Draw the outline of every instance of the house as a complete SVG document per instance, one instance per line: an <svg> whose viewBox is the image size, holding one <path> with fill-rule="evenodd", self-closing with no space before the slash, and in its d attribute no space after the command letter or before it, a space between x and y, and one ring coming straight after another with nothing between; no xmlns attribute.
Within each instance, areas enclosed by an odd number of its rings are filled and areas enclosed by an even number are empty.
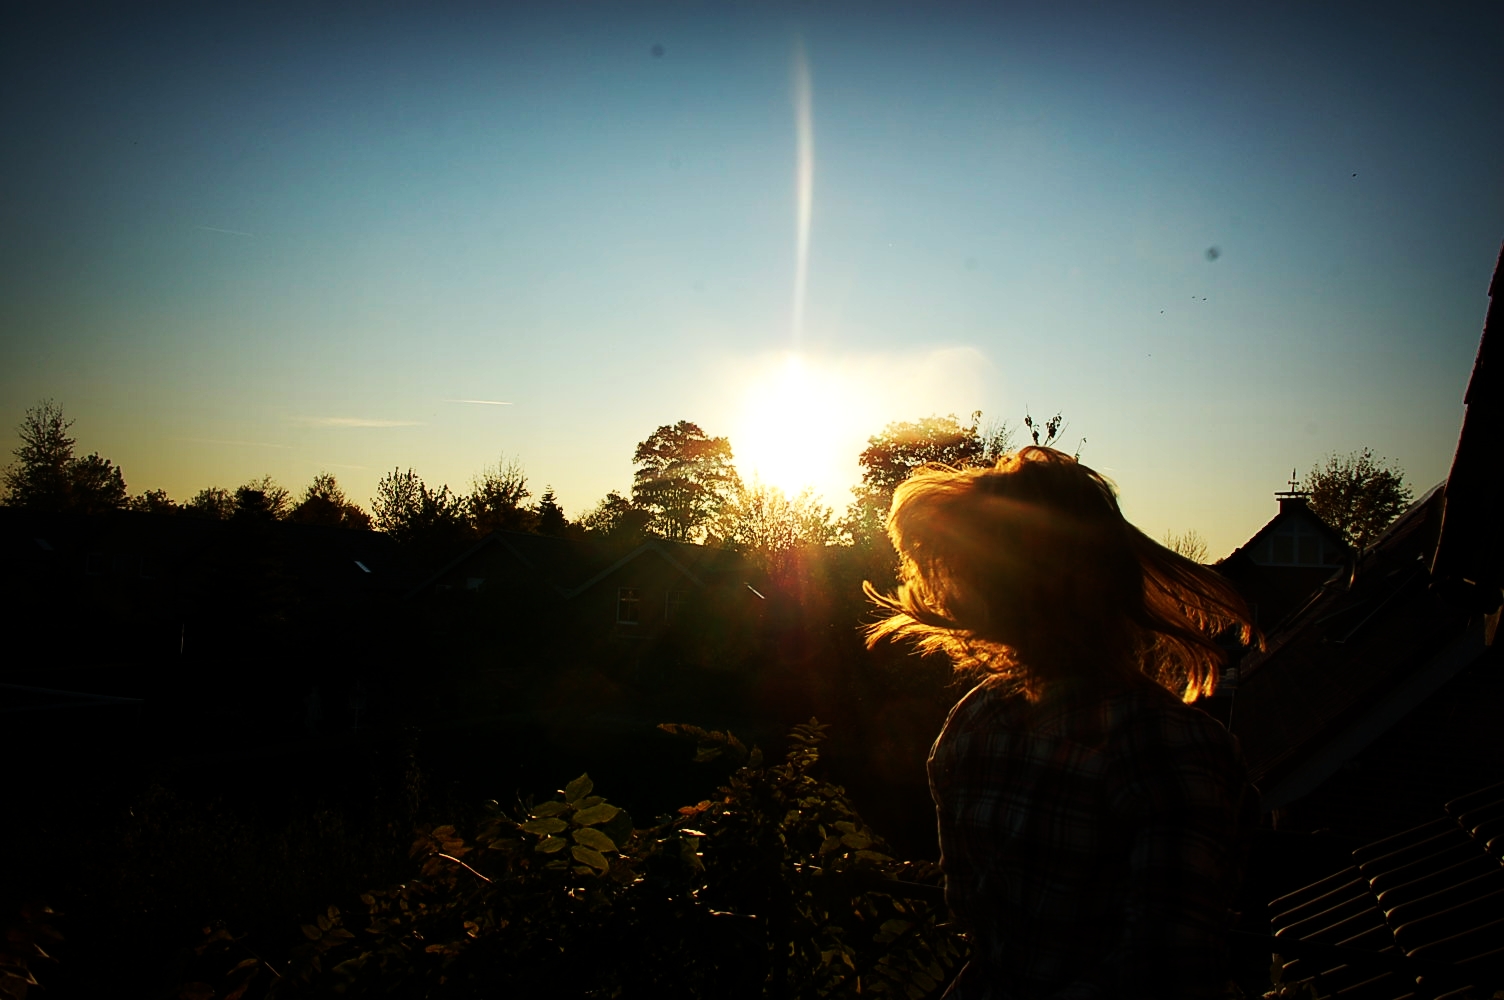
<svg viewBox="0 0 1504 1000"><path fill-rule="evenodd" d="M1257 626L1265 631L1274 627L1321 586L1351 556L1351 548L1343 537L1310 509L1306 494L1297 489L1292 477L1290 489L1275 494L1279 504L1278 513L1243 545L1213 567L1231 582L1248 603Z"/></svg>
<svg viewBox="0 0 1504 1000"><path fill-rule="evenodd" d="M1231 703L1231 725L1276 827L1292 830L1327 830L1355 844L1429 820L1436 803L1497 782L1504 771L1504 668L1496 640L1504 575L1499 536L1504 525L1504 488L1499 459L1504 453L1504 359L1501 355L1501 271L1495 272L1491 303L1466 397L1463 427L1448 479L1415 501L1380 537L1268 633L1266 650L1246 657Z"/></svg>

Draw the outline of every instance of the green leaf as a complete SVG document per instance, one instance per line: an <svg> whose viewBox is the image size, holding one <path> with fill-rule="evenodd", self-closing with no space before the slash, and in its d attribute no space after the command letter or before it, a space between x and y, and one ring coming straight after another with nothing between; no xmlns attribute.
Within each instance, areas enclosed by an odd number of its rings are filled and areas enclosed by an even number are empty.
<svg viewBox="0 0 1504 1000"><path fill-rule="evenodd" d="M579 800L575 805L577 809L588 809L605 801L603 797L596 795L591 795Z"/></svg>
<svg viewBox="0 0 1504 1000"><path fill-rule="evenodd" d="M526 832L542 836L559 833L567 829L569 824L558 818L531 819L520 827Z"/></svg>
<svg viewBox="0 0 1504 1000"><path fill-rule="evenodd" d="M909 921L894 919L889 919L882 924L880 928L883 932L897 936L908 930L911 925Z"/></svg>
<svg viewBox="0 0 1504 1000"><path fill-rule="evenodd" d="M576 843L595 850L599 852L618 851L617 845L607 835L592 827L585 827L575 831L572 836Z"/></svg>
<svg viewBox="0 0 1504 1000"><path fill-rule="evenodd" d="M566 801L573 804L591 792L594 786L593 782L587 774L583 774L567 784L564 790Z"/></svg>
<svg viewBox="0 0 1504 1000"><path fill-rule="evenodd" d="M609 862L600 852L588 847L578 845L571 847L571 854L576 860L603 872L609 870Z"/></svg>
<svg viewBox="0 0 1504 1000"><path fill-rule="evenodd" d="M303 924L301 929L305 936L311 940L316 941L322 936L322 930L317 926L313 924Z"/></svg>
<svg viewBox="0 0 1504 1000"><path fill-rule="evenodd" d="M590 807L582 809L575 814L572 821L581 826L591 826L609 821L615 817L620 810L616 806L604 802Z"/></svg>
<svg viewBox="0 0 1504 1000"><path fill-rule="evenodd" d="M630 838L633 831L633 825L631 817L625 810L621 810L611 820L599 825L599 829L618 844L625 844Z"/></svg>
<svg viewBox="0 0 1504 1000"><path fill-rule="evenodd" d="M849 848L861 850L870 847L872 840L867 836L860 833L846 833L841 836L841 843Z"/></svg>
<svg viewBox="0 0 1504 1000"><path fill-rule="evenodd" d="M571 808L568 803L554 800L545 802L532 809L530 816L536 818L548 818L557 816Z"/></svg>
<svg viewBox="0 0 1504 1000"><path fill-rule="evenodd" d="M542 853L550 854L561 850L566 846L567 842L564 838L553 836L548 836L538 844L535 850Z"/></svg>

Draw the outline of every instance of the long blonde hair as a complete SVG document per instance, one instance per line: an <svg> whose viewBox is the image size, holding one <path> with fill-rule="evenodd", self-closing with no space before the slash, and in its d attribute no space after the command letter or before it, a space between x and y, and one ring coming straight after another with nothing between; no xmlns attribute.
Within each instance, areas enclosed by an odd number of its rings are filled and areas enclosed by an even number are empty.
<svg viewBox="0 0 1504 1000"><path fill-rule="evenodd" d="M882 595L867 582L866 593L889 614L867 630L869 647L888 637L910 639L924 652L945 651L959 669L979 668L1010 676L1029 697L1037 697L1057 681L1100 681L1146 675L1190 701L1213 691L1224 654L1213 635L1232 627L1246 644L1254 634L1246 603L1222 577L1150 539L1123 518L1111 482L1055 449L1033 446L1004 457L992 468L921 467L896 489L887 530L900 556L900 582L895 595Z"/></svg>

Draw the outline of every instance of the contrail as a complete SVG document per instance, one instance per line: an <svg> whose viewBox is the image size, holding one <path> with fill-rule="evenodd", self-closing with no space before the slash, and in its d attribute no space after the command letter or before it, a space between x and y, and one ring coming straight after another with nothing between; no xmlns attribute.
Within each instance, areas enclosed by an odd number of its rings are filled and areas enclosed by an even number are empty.
<svg viewBox="0 0 1504 1000"><path fill-rule="evenodd" d="M239 236L248 237L253 237L254 234L247 232L222 228L206 226L196 226L199 230Z"/></svg>
<svg viewBox="0 0 1504 1000"><path fill-rule="evenodd" d="M315 418L302 418L299 422L312 426L329 427L375 428L387 428L417 426L422 426L416 422L381 419L349 417L319 417Z"/></svg>
<svg viewBox="0 0 1504 1000"><path fill-rule="evenodd" d="M793 75L793 99L795 115L797 156L796 165L796 266L793 311L793 339L796 349L802 341L807 280L809 238L812 208L814 162L811 84L808 61L802 37L795 40Z"/></svg>
<svg viewBox="0 0 1504 1000"><path fill-rule="evenodd" d="M514 405L513 402L477 399L446 399L444 402L500 406L505 406Z"/></svg>

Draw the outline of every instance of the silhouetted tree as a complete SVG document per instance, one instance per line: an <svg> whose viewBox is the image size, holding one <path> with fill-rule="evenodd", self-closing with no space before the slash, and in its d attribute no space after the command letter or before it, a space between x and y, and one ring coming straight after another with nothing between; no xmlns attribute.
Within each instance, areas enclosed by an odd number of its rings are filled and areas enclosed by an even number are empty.
<svg viewBox="0 0 1504 1000"><path fill-rule="evenodd" d="M369 529L372 525L370 516L361 508L346 497L333 474L321 471L306 489L303 497L288 515L288 520L299 523L348 528Z"/></svg>
<svg viewBox="0 0 1504 1000"><path fill-rule="evenodd" d="M289 510L291 499L289 491L275 482L268 474L236 488L232 519L248 521L264 521L281 519Z"/></svg>
<svg viewBox="0 0 1504 1000"><path fill-rule="evenodd" d="M1372 541L1413 499L1413 492L1405 482L1402 470L1384 458L1376 457L1370 448L1365 448L1360 452L1329 456L1324 466L1312 468L1302 483L1302 489L1308 493L1310 509L1345 537L1353 545L1360 548Z"/></svg>
<svg viewBox="0 0 1504 1000"><path fill-rule="evenodd" d="M503 455L494 466L488 466L473 479L471 492L464 502L474 527L484 534L493 530L529 531L536 525L536 514L522 505L530 493L526 486L526 477L520 462Z"/></svg>
<svg viewBox="0 0 1504 1000"><path fill-rule="evenodd" d="M704 537L705 529L735 494L741 482L732 463L732 451L728 438L711 436L689 420L662 426L637 446L633 460L636 467L632 495L633 505L653 512L652 528L668 538L680 541L699 541Z"/></svg>
<svg viewBox="0 0 1504 1000"><path fill-rule="evenodd" d="M626 543L634 543L641 540L646 533L653 516L651 511L635 506L632 502L615 491L611 491L597 506L581 518L581 523L588 535L607 541Z"/></svg>
<svg viewBox="0 0 1504 1000"><path fill-rule="evenodd" d="M1196 563L1206 563L1207 547L1205 540L1202 535L1193 528L1182 533L1167 531L1164 538L1163 545L1180 555Z"/></svg>
<svg viewBox="0 0 1504 1000"><path fill-rule="evenodd" d="M446 484L433 491L410 469L405 472L395 469L379 481L373 504L373 521L376 529L390 534L400 541L445 544L462 538L470 529L462 498L453 495Z"/></svg>
<svg viewBox="0 0 1504 1000"><path fill-rule="evenodd" d="M740 489L715 522L715 528L726 547L743 554L757 566L777 578L783 576L800 550L809 547L823 547L835 539L837 532L831 509L819 502L810 488L791 498L777 487L759 483Z"/></svg>
<svg viewBox="0 0 1504 1000"><path fill-rule="evenodd" d="M206 517L218 520L228 520L235 512L235 496L223 487L207 487L195 494L182 508L184 512L197 516Z"/></svg>
<svg viewBox="0 0 1504 1000"><path fill-rule="evenodd" d="M961 467L990 465L1010 449L1012 435L1005 423L984 429L981 425L981 411L974 411L969 425L962 425L954 414L927 417L915 422L893 422L872 438L858 459L862 469L862 483L853 490L857 498L849 508L843 527L857 544L869 543L884 535L886 518L895 489L918 467L931 463Z"/></svg>
<svg viewBox="0 0 1504 1000"><path fill-rule="evenodd" d="M68 508L81 513L95 513L105 510L125 508L128 503L128 494L121 470L96 452L80 458L73 459L68 468Z"/></svg>
<svg viewBox="0 0 1504 1000"><path fill-rule="evenodd" d="M148 490L128 501L128 508L135 511L154 513L178 513L181 509L168 495L165 490Z"/></svg>
<svg viewBox="0 0 1504 1000"><path fill-rule="evenodd" d="M9 505L39 510L90 513L127 506L128 497L121 470L96 452L81 458L74 458L73 449L76 442L67 432L74 422L65 418L60 407L49 398L28 409L18 429L22 444L13 453L18 461L4 469L5 502Z"/></svg>
<svg viewBox="0 0 1504 1000"><path fill-rule="evenodd" d="M13 451L18 462L7 467L4 473L7 505L37 509L61 509L66 505L68 467L72 461L75 441L67 432L73 421L65 419L59 406L49 399L27 410L18 430L22 445Z"/></svg>
<svg viewBox="0 0 1504 1000"><path fill-rule="evenodd" d="M536 512L537 520L537 530L539 534L561 537L566 533L568 523L562 508L557 502L553 487L547 486L539 501Z"/></svg>

